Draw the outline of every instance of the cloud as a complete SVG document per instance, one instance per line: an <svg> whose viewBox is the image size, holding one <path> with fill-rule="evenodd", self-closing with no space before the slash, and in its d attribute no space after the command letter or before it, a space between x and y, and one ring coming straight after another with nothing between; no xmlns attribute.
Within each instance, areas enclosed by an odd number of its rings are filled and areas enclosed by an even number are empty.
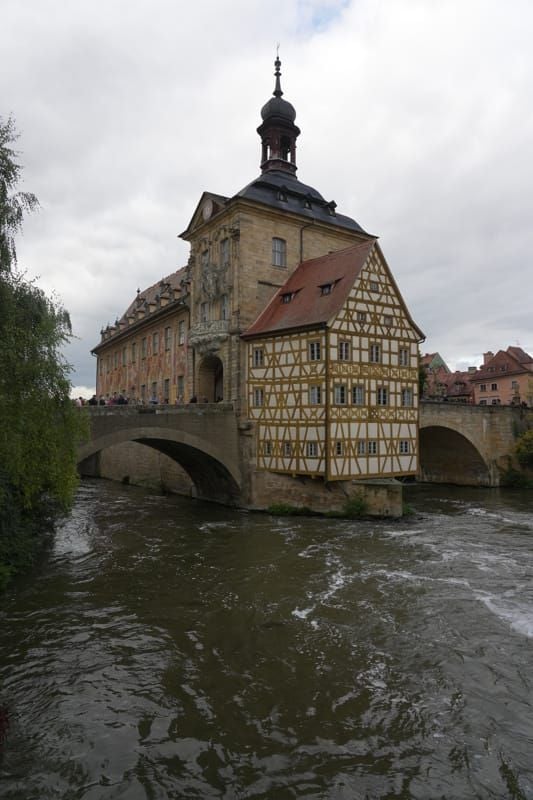
<svg viewBox="0 0 533 800"><path fill-rule="evenodd" d="M27 220L18 247L20 265L36 276L47 291L56 290L70 312L76 337L65 354L74 366L73 381L88 387L94 386L94 360L89 351L98 341L100 327L124 311L138 287L143 288L187 262L187 247L176 235L185 228L203 190L233 195L259 173L259 110L272 92L276 42L280 42L284 96L294 104L301 133L298 152L299 176L377 235L414 318L428 336L424 349L439 351L450 364L479 362L481 353L520 341L525 350L533 350L531 318L533 229L530 223L533 188L533 165L529 150L533 135L533 61L529 40L533 9L526 0L515 0L511 14L494 0L427 2L423 0L272 0L267 11L260 0L201 0L193 5L166 0L108 0L105 5L74 0L3 0L0 46L9 70L0 72L1 115L13 114L22 135L18 143L24 168L24 188L37 193L42 210Z"/></svg>

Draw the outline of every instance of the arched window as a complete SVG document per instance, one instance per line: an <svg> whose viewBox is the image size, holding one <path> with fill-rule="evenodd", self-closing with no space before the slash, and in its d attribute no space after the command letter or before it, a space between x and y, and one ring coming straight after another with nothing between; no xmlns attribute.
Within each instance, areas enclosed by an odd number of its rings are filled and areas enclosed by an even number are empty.
<svg viewBox="0 0 533 800"><path fill-rule="evenodd" d="M286 252L286 241L280 238L274 237L272 240L272 265L279 267L287 267Z"/></svg>

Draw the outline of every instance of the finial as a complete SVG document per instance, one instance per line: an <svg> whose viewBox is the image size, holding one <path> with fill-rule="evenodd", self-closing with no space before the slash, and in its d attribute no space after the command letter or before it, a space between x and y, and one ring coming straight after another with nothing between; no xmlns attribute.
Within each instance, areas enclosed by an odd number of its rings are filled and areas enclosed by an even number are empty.
<svg viewBox="0 0 533 800"><path fill-rule="evenodd" d="M279 42L277 45L277 51L275 63L275 72L276 80L275 89L273 95L280 98L283 94L280 83L280 74L281 76L280 70L281 62L279 58Z"/></svg>

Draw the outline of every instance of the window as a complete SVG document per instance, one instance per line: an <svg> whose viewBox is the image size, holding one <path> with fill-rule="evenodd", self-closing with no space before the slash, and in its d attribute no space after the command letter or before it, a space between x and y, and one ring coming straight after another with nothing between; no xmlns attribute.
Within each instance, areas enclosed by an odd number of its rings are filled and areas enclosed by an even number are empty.
<svg viewBox="0 0 533 800"><path fill-rule="evenodd" d="M209 306L208 302L202 302L200 306L200 320L203 324L209 320Z"/></svg>
<svg viewBox="0 0 533 800"><path fill-rule="evenodd" d="M398 358L398 362L400 366L408 366L409 362L409 350L406 348L400 348L399 351Z"/></svg>
<svg viewBox="0 0 533 800"><path fill-rule="evenodd" d="M388 405L388 399L389 401L388 393L388 389L385 387L377 387L377 404L383 406Z"/></svg>
<svg viewBox="0 0 533 800"><path fill-rule="evenodd" d="M269 441L265 441L263 444L263 452L265 456L270 456L272 453L272 443Z"/></svg>
<svg viewBox="0 0 533 800"><path fill-rule="evenodd" d="M146 386L147 385L143 384L141 386L141 399L144 403L146 400Z"/></svg>
<svg viewBox="0 0 533 800"><path fill-rule="evenodd" d="M317 457L318 455L318 446L317 442L307 442L306 449L306 455L309 457Z"/></svg>
<svg viewBox="0 0 533 800"><path fill-rule="evenodd" d="M171 348L171 327L166 327L165 330L165 351L169 351Z"/></svg>
<svg viewBox="0 0 533 800"><path fill-rule="evenodd" d="M309 342L309 360L316 361L320 360L321 356L321 347L319 341Z"/></svg>
<svg viewBox="0 0 533 800"><path fill-rule="evenodd" d="M152 354L155 355L158 353L159 347L159 334L158 332L154 332L152 338Z"/></svg>
<svg viewBox="0 0 533 800"><path fill-rule="evenodd" d="M290 292L288 293L283 293L281 296L282 302L285 304L290 303L292 299L294 293Z"/></svg>
<svg viewBox="0 0 533 800"><path fill-rule="evenodd" d="M511 388L515 391L517 391L519 388L518 381L514 380L513 379L511 386Z"/></svg>
<svg viewBox="0 0 533 800"><path fill-rule="evenodd" d="M338 359L346 361L350 360L350 343L347 341L339 341L338 348Z"/></svg>
<svg viewBox="0 0 533 800"><path fill-rule="evenodd" d="M399 447L400 454L408 454L410 451L410 444L409 440L400 440Z"/></svg>
<svg viewBox="0 0 533 800"><path fill-rule="evenodd" d="M364 440L358 440L357 445L357 454L358 456L365 455L366 451L366 441Z"/></svg>
<svg viewBox="0 0 533 800"><path fill-rule="evenodd" d="M491 391L497 391L498 387L497 383L492 383L491 386Z"/></svg>
<svg viewBox="0 0 533 800"><path fill-rule="evenodd" d="M380 363L381 359L381 349L379 344L371 343L369 350L369 361L372 363Z"/></svg>
<svg viewBox="0 0 533 800"><path fill-rule="evenodd" d="M485 399L483 399L479 401L479 405L487 405L487 400Z"/></svg>
<svg viewBox="0 0 533 800"><path fill-rule="evenodd" d="M225 294L221 296L220 303L220 318L223 320L227 320L229 317L229 303L228 296Z"/></svg>
<svg viewBox="0 0 533 800"><path fill-rule="evenodd" d="M220 243L220 262L223 267L228 266L230 258L229 257L230 253L229 246L229 238L223 238Z"/></svg>
<svg viewBox="0 0 533 800"><path fill-rule="evenodd" d="M331 292L333 287L334 286L330 283L319 286L321 290L321 295L327 295L331 294Z"/></svg>
<svg viewBox="0 0 533 800"><path fill-rule="evenodd" d="M391 315L384 315L384 322L385 326L391 327L393 324L393 316Z"/></svg>
<svg viewBox="0 0 533 800"><path fill-rule="evenodd" d="M163 399L164 403L168 404L169 400L170 392L170 382L169 378L164 380L164 384Z"/></svg>
<svg viewBox="0 0 533 800"><path fill-rule="evenodd" d="M401 405L405 407L411 407L413 404L413 392L411 388L402 388L401 393Z"/></svg>
<svg viewBox="0 0 533 800"><path fill-rule="evenodd" d="M357 314L357 321L361 323L367 322L366 321L367 317L366 312L360 311L358 311Z"/></svg>
<svg viewBox="0 0 533 800"><path fill-rule="evenodd" d="M158 400L157 395L157 382L153 381L151 385L151 401L154 400Z"/></svg>
<svg viewBox="0 0 533 800"><path fill-rule="evenodd" d="M378 282L374 280L370 280L369 284L370 290L370 291L374 292L378 292L379 290L379 286Z"/></svg>
<svg viewBox="0 0 533 800"><path fill-rule="evenodd" d="M185 321L180 321L178 324L178 344L182 346L185 342Z"/></svg>
<svg viewBox="0 0 533 800"><path fill-rule="evenodd" d="M206 249L201 253L201 266L205 268L208 267L209 261L209 251L210 250Z"/></svg>
<svg viewBox="0 0 533 800"><path fill-rule="evenodd" d="M352 387L352 405L364 405L364 385L356 385Z"/></svg>
<svg viewBox="0 0 533 800"><path fill-rule="evenodd" d="M253 353L253 367L262 367L264 364L264 352L263 348L254 348Z"/></svg>
<svg viewBox="0 0 533 800"><path fill-rule="evenodd" d="M335 455L340 456L344 455L344 443L341 441L336 441L335 444Z"/></svg>
<svg viewBox="0 0 533 800"><path fill-rule="evenodd" d="M127 362L127 348L125 347L123 347L122 354L122 366L125 366Z"/></svg>
<svg viewBox="0 0 533 800"><path fill-rule="evenodd" d="M367 448L369 456L370 455L376 455L378 452L378 442L376 441L369 441L368 444Z"/></svg>
<svg viewBox="0 0 533 800"><path fill-rule="evenodd" d="M107 355L106 360L106 371L109 372L110 372L111 366L111 356L109 355Z"/></svg>
<svg viewBox="0 0 533 800"><path fill-rule="evenodd" d="M115 351L113 357L113 364L115 370L118 366L118 355L119 357L118 351Z"/></svg>
<svg viewBox="0 0 533 800"><path fill-rule="evenodd" d="M286 252L286 241L280 238L274 237L272 240L272 265L279 267L287 267Z"/></svg>
<svg viewBox="0 0 533 800"><path fill-rule="evenodd" d="M480 387L480 392L486 392L486 384L481 384Z"/></svg>
<svg viewBox="0 0 533 800"><path fill-rule="evenodd" d="M321 385L309 385L309 405L316 405L321 403Z"/></svg>
<svg viewBox="0 0 533 800"><path fill-rule="evenodd" d="M136 363L137 357L137 346L135 341L131 345L131 361L132 363Z"/></svg>
<svg viewBox="0 0 533 800"><path fill-rule="evenodd" d="M493 398L491 402L492 405L498 405L500 404L500 400L497 398Z"/></svg>
<svg viewBox="0 0 533 800"><path fill-rule="evenodd" d="M259 407L263 406L264 398L264 393L262 388L255 387L253 391L253 404L255 407Z"/></svg>
<svg viewBox="0 0 533 800"><path fill-rule="evenodd" d="M346 404L347 400L347 394L345 385L334 385L334 403L338 405L342 405Z"/></svg>
<svg viewBox="0 0 533 800"><path fill-rule="evenodd" d="M283 443L283 455L289 458L292 454L292 443L287 441Z"/></svg>
<svg viewBox="0 0 533 800"><path fill-rule="evenodd" d="M183 400L184 398L184 375L179 375L177 378L177 398Z"/></svg>

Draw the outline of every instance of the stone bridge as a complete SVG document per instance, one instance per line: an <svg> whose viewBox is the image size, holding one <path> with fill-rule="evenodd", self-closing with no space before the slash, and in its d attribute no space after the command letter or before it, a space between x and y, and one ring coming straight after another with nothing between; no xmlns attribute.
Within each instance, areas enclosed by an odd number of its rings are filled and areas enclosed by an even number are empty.
<svg viewBox="0 0 533 800"><path fill-rule="evenodd" d="M108 448L128 442L140 443L168 456L185 470L195 488L196 497L226 504L250 507L264 507L279 499L293 503L311 505L321 488L314 481L310 489L288 477L255 471L252 442L253 432L249 423L240 423L231 403L176 406L120 406L88 407L90 426L90 440L79 448L78 463L81 474L100 476L100 453ZM533 428L533 409L491 406L485 407L443 403L422 403L420 414L420 481L478 486L498 486L500 482L500 469L508 467L517 436L529 427ZM261 480L266 482L270 496L260 495ZM334 501L328 484L325 501L325 506ZM138 456L130 461L140 461Z"/></svg>
<svg viewBox="0 0 533 800"><path fill-rule="evenodd" d="M505 406L475 406L456 403L436 402L422 402L420 413L420 479L424 482L449 483L461 485L498 486L500 482L500 470L509 467L509 458L513 452L517 436L529 427L533 429L533 409Z"/></svg>
<svg viewBox="0 0 533 800"><path fill-rule="evenodd" d="M99 453L107 448L126 442L137 442L148 446L172 458L187 472L195 486L198 497L232 505L238 504L242 489L242 478L240 465L238 423L231 403L176 406L122 406L88 407L90 424L90 439L78 449L78 464L81 474L99 475Z"/></svg>

